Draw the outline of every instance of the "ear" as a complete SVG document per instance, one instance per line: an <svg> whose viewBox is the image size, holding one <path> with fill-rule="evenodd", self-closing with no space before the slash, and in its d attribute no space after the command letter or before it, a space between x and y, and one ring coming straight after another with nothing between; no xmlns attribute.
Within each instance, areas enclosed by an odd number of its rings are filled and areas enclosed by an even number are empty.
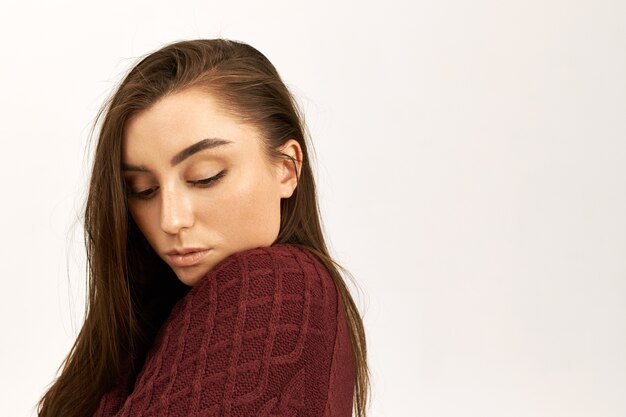
<svg viewBox="0 0 626 417"><path fill-rule="evenodd" d="M289 139L280 149L280 151L292 157L295 161L295 168L294 165L294 161L286 157L280 161L277 172L281 198L289 198L293 193L297 185L302 165L303 154L299 143L294 139Z"/></svg>

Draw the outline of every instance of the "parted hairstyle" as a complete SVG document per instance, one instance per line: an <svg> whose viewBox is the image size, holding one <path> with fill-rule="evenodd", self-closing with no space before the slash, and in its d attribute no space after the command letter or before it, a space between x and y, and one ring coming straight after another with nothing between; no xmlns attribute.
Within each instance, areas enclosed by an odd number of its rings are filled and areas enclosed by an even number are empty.
<svg viewBox="0 0 626 417"><path fill-rule="evenodd" d="M142 57L121 80L114 93L100 108L91 131L92 137L98 121L104 115L95 151L84 212L84 232L87 257L87 294L84 323L71 349L57 370L58 375L37 403L37 415L45 417L84 417L94 413L103 394L112 388L126 368L136 377L156 333L173 306L189 289L151 247L129 213L121 167L122 138L125 122L135 113L148 108L165 95L193 87L210 93L224 110L242 122L251 124L259 129L266 154L271 161L292 157L278 150L288 139L296 139L301 146L303 159L297 186L291 196L281 200L280 230L275 242L300 245L312 251L327 267L342 298L355 361L354 413L359 417L365 417L370 391L370 382L364 325L356 305L339 271L351 275L330 256L325 242L315 184L307 146L310 137L302 112L272 63L259 51L246 43L225 39L197 39L174 42Z"/></svg>

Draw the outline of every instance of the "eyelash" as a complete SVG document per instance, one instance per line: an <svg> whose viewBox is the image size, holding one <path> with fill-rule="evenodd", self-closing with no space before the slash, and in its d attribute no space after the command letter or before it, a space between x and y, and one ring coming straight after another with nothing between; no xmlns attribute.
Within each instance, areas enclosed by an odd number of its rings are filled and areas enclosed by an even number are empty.
<svg viewBox="0 0 626 417"><path fill-rule="evenodd" d="M194 186L198 186L200 188L208 188L214 185L218 181L225 176L227 170L224 170L212 177L195 181L190 181ZM147 194L145 193L155 190L155 188L150 189L138 192L128 191L128 196L132 198L143 200L150 200L154 196L154 192Z"/></svg>

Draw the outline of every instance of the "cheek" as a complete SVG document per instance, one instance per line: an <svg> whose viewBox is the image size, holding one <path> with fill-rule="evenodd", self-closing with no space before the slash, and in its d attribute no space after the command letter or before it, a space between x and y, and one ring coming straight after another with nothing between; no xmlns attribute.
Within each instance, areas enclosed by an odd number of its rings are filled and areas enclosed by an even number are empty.
<svg viewBox="0 0 626 417"><path fill-rule="evenodd" d="M137 226L144 236L148 242L153 246L156 240L152 237L155 235L155 231L158 226L158 220L152 220L150 216L152 215L149 210L137 208L130 204L129 205L129 212Z"/></svg>
<svg viewBox="0 0 626 417"><path fill-rule="evenodd" d="M213 213L212 218L216 221L212 224L226 232L235 234L258 233L266 229L273 229L280 220L280 199L274 186L267 178L255 178L244 181L239 181L218 199L213 201L211 205L216 209L208 210L207 214ZM215 216L216 212L220 215Z"/></svg>

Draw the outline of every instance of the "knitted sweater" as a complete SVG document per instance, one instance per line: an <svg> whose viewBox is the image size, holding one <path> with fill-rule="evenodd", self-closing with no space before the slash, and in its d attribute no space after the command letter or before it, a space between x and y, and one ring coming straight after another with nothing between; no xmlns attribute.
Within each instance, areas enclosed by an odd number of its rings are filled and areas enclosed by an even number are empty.
<svg viewBox="0 0 626 417"><path fill-rule="evenodd" d="M283 243L239 251L222 260L177 302L160 328L132 387L129 382L122 382L103 395L94 417L184 416L245 417L351 417L354 383L354 364L342 300L324 264L311 252L296 245Z"/></svg>

